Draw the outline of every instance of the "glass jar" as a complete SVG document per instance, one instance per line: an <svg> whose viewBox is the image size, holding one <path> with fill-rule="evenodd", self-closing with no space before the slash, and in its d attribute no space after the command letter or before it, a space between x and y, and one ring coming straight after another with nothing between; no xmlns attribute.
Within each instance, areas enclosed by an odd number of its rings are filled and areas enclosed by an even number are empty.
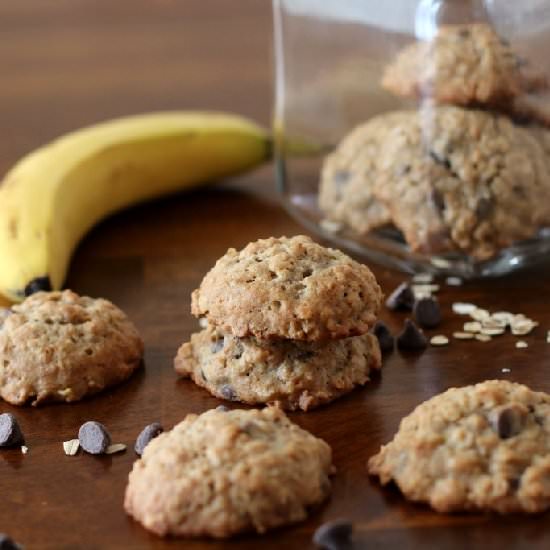
<svg viewBox="0 0 550 550"><path fill-rule="evenodd" d="M351 249L377 262L409 272L422 271L468 278L503 274L538 261L550 250L550 64L546 51L550 46L550 0L394 0L385 3L360 0L274 0L275 84L274 130L278 187L288 210L303 224L342 247Z"/></svg>

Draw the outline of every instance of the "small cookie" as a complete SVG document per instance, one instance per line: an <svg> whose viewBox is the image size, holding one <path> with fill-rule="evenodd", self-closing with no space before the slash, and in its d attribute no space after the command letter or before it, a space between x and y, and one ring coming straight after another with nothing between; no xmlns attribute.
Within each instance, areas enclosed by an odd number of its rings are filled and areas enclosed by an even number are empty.
<svg viewBox="0 0 550 550"><path fill-rule="evenodd" d="M401 421L400 427L394 439L369 460L368 467L370 474L378 476L383 486L393 480L408 499L427 503L438 512L453 512L471 510L511 513L517 512L538 513L550 508L550 395L532 391L526 386L502 380L492 380L471 386L453 388L426 401Z"/></svg>
<svg viewBox="0 0 550 550"><path fill-rule="evenodd" d="M491 26L483 23L452 25L441 26L432 40L415 42L402 50L392 64L387 67L382 80L382 86L389 91L400 96L432 99L434 102L465 106L488 106L500 108L522 93L545 88L548 82L540 73L530 70L525 61L516 55L508 42L500 38Z"/></svg>
<svg viewBox="0 0 550 550"><path fill-rule="evenodd" d="M353 260L341 251L323 247L305 236L261 239L250 244L240 251L229 249L204 278L200 286L192 295L192 313L197 316L203 316L221 332L241 337L253 335L262 339L290 339L308 341L326 340L364 334L374 324L382 298L381 290L369 268Z"/></svg>
<svg viewBox="0 0 550 550"><path fill-rule="evenodd" d="M34 406L48 401L76 401L123 381L127 378L140 366L143 353L143 343L136 329L123 312L107 300L80 296L69 290L59 292L40 292L32 295L19 305L15 305L0 327L0 394L3 399L15 405L22 405L30 400Z"/></svg>
<svg viewBox="0 0 550 550"><path fill-rule="evenodd" d="M392 127L399 124L405 124L416 115L409 110L380 114L354 129L325 160L321 173L319 192L319 206L329 220L343 223L362 236L374 229L392 223L389 211L377 198L373 189L376 182L377 164L385 136Z"/></svg>
<svg viewBox="0 0 550 550"><path fill-rule="evenodd" d="M124 504L125 510L147 529L159 535L225 538L241 532L254 531L262 533L269 529L306 519L308 509L326 500L330 491L329 476L333 471L330 447L324 442L291 422L281 410L271 407L261 410L208 411L198 416L191 413L170 431L161 434L148 444L141 459L135 462L127 485Z"/></svg>
<svg viewBox="0 0 550 550"><path fill-rule="evenodd" d="M192 378L196 384L206 388L212 394L220 398L252 404L269 403L291 410L308 410L333 400L368 381L370 372L381 368L381 356L377 338L371 334L336 340L321 344L287 340L273 341L260 341L253 337L241 338L222 335L210 327L191 336L191 340L181 346L175 359L175 369L178 374Z"/></svg>
<svg viewBox="0 0 550 550"><path fill-rule="evenodd" d="M526 129L516 126L506 116L448 106L435 106L418 111L416 122L396 125L388 132L378 165L379 178L375 190L376 195L390 211L393 222L403 233L408 244L415 251L433 253L464 251L479 260L487 259L515 242L535 236L539 228L550 221L550 206L540 198L548 196L550 185L548 161L539 141Z"/></svg>

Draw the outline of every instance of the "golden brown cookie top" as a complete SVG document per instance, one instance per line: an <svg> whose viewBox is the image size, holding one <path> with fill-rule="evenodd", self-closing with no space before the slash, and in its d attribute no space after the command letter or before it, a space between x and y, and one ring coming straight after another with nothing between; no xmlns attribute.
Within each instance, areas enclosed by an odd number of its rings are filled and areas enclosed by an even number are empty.
<svg viewBox="0 0 550 550"><path fill-rule="evenodd" d="M36 404L46 401L75 401L124 380L140 365L143 352L143 343L135 327L121 310L107 300L80 296L70 290L35 293L20 304L12 307L0 323L0 365L5 365L0 371L0 395L12 404L23 404L29 400Z"/></svg>
<svg viewBox="0 0 550 550"><path fill-rule="evenodd" d="M130 475L125 498L125 510L148 529L160 535L171 535L227 537L242 531L264 532L268 529L305 519L308 508L324 500L330 491L329 475L332 471L330 446L290 421L283 412L276 408L267 408L262 410L211 410L199 415L190 414L170 431L160 435L147 446L141 459L136 462Z"/></svg>
<svg viewBox="0 0 550 550"><path fill-rule="evenodd" d="M318 341L364 334L374 324L381 302L382 294L374 276L368 267L357 262L338 250L323 247L305 236L261 239L250 244L240 251L229 249L204 278L199 289L194 291L192 297L192 313L197 316L203 316L220 331L241 337L253 335L259 338Z"/></svg>
<svg viewBox="0 0 550 550"><path fill-rule="evenodd" d="M424 402L400 422L400 428L392 441L381 448L380 452L369 460L369 472L379 477L383 485L393 479L405 495L412 500L426 502L439 512L467 510L493 510L501 513L524 512L540 512L550 508L550 395L533 391L523 385L503 380L492 380L475 385L451 389Z"/></svg>
<svg viewBox="0 0 550 550"><path fill-rule="evenodd" d="M548 85L544 76L528 68L525 61L515 54L508 42L500 37L490 25L483 23L452 25L441 26L432 40L415 42L404 48L387 68L382 79L382 86L394 94L407 97L430 98L436 102L467 106L476 105L500 107L511 99L525 92L543 88Z"/></svg>

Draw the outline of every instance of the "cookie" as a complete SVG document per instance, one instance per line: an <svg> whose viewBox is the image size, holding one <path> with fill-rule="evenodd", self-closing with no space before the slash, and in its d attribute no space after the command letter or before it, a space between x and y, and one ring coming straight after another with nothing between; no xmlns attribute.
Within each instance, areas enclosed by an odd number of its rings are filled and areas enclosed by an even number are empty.
<svg viewBox="0 0 550 550"><path fill-rule="evenodd" d="M220 398L252 404L269 403L291 410L307 410L333 400L368 381L370 372L381 368L380 349L376 337L370 334L331 341L320 344L288 340L264 341L252 337L240 338L221 334L209 327L199 333L192 335L190 342L181 345L175 360L175 369L178 374L192 378L194 382Z"/></svg>
<svg viewBox="0 0 550 550"><path fill-rule="evenodd" d="M0 394L3 399L15 405L21 405L31 401L34 406L49 401L76 401L126 380L140 366L143 353L143 343L136 329L123 312L107 300L80 296L69 290L60 292L40 292L32 295L20 304L12 307L9 314L0 326Z"/></svg>
<svg viewBox="0 0 550 550"><path fill-rule="evenodd" d="M368 461L369 473L378 477L383 485L393 480L409 500L427 503L438 512L479 511L495 511L503 514L518 512L535 513L550 509L550 395L532 391L526 386L502 380L492 380L471 386L453 388L426 401L401 421L400 428L392 441L381 448L380 452Z"/></svg>
<svg viewBox="0 0 550 550"><path fill-rule="evenodd" d="M547 201L540 199L549 195L550 181L547 158L540 143L528 130L515 125L504 115L449 106L437 106L419 111L413 123L395 125L388 133L378 164L378 181L375 190L377 196L389 209L393 222L403 233L412 251L429 253L464 252L479 260L486 260L517 241L534 237L539 229L550 221L550 209Z"/></svg>
<svg viewBox="0 0 550 550"><path fill-rule="evenodd" d="M441 26L432 40L415 42L404 48L387 68L382 78L382 86L394 94L405 97L428 98L438 103L445 103L464 106L488 106L494 108L503 108L514 98L526 92L542 89L547 86L546 78L540 73L530 68L525 60L516 55L508 42L500 38L491 26L483 23Z"/></svg>
<svg viewBox="0 0 550 550"><path fill-rule="evenodd" d="M288 339L308 341L319 341L364 334L374 324L382 299L381 290L369 268L353 260L339 250L325 248L305 236L261 239L248 245L242 250L229 249L204 278L200 287L192 293L192 314L204 318L221 332L239 337L254 336L261 339Z"/></svg>
<svg viewBox="0 0 550 550"><path fill-rule="evenodd" d="M225 538L241 532L254 531L262 533L269 529L297 522L306 518L309 509L325 500L330 492L329 476L333 471L330 447L324 442L291 422L280 409L273 407L260 410L208 411L198 416L191 414L169 432L161 434L146 447L141 459L135 462L126 488L124 509L147 529L161 536L169 535L195 537L203 536Z"/></svg>
<svg viewBox="0 0 550 550"><path fill-rule="evenodd" d="M377 173L377 164L387 132L397 124L406 124L415 117L414 112L400 111L383 114L372 118L366 123L359 126L343 139L334 152L327 157L322 167L319 190L319 206L329 221L340 222L360 235L365 235L374 229L390 224L391 218L389 211L377 198L374 192Z"/></svg>

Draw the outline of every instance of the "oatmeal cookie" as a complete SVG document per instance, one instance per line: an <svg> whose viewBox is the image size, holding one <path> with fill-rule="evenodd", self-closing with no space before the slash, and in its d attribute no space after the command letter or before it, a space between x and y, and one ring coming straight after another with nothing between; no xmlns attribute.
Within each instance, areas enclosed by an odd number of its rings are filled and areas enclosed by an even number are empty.
<svg viewBox="0 0 550 550"><path fill-rule="evenodd" d="M252 404L269 403L291 410L299 409L307 410L333 400L368 381L370 372L381 368L381 356L377 338L371 334L336 340L321 344L288 340L262 341L252 337L241 338L221 334L211 327L191 336L191 341L181 346L175 359L175 369L178 374L192 378L195 383L206 388L212 394L220 398Z"/></svg>
<svg viewBox="0 0 550 550"><path fill-rule="evenodd" d="M478 260L487 259L516 241L533 237L540 227L548 223L550 212L548 201L540 199L549 195L550 181L547 158L540 142L526 129L516 126L506 116L449 106L434 106L419 111L415 121L396 125L388 132L378 165L378 181L375 186L375 193L390 211L393 222L403 233L412 250L431 253L457 250L469 253Z"/></svg>
<svg viewBox="0 0 550 550"><path fill-rule="evenodd" d="M127 378L140 366L143 353L143 343L136 329L123 312L107 300L80 296L69 290L58 292L40 292L32 295L19 305L13 306L0 324L0 394L3 399L15 405L21 405L31 401L33 405L48 401L76 401L123 381Z"/></svg>
<svg viewBox="0 0 550 550"><path fill-rule="evenodd" d="M502 513L524 512L529 513L541 512L550 508L550 395L532 391L526 386L502 380L492 380L475 385L451 389L424 402L402 420L395 438L368 461L368 471L379 478L383 485L393 480L408 499L427 503L438 512L451 512L468 510L491 511Z"/></svg>
<svg viewBox="0 0 550 550"><path fill-rule="evenodd" d="M416 117L413 111L398 111L379 115L359 126L343 139L334 152L327 157L322 168L319 192L319 206L329 220L343 223L362 236L374 229L392 223L389 211L377 198L374 192L377 174L377 164L386 135L391 128L397 125L406 125Z"/></svg>
<svg viewBox="0 0 550 550"><path fill-rule="evenodd" d="M330 492L329 476L333 471L330 447L324 442L291 422L280 409L274 407L261 410L211 410L200 415L190 414L170 431L161 434L148 444L141 459L135 462L127 485L124 504L125 510L147 529L159 535L224 537L251 530L262 533L269 529L300 521L306 518L309 509L325 500Z"/></svg>
<svg viewBox="0 0 550 550"><path fill-rule="evenodd" d="M229 249L204 278L200 286L192 295L192 314L205 318L222 332L240 337L253 335L261 339L289 339L309 341L319 341L364 334L374 324L382 299L382 292L369 268L353 260L341 251L323 247L305 236L261 239L248 245L242 250Z"/></svg>
<svg viewBox="0 0 550 550"><path fill-rule="evenodd" d="M516 55L507 41L500 38L490 25L483 23L451 25L441 26L431 41L418 41L404 48L387 68L382 78L382 87L395 94L408 97L429 98L438 103L445 103L464 106L486 106L497 108L504 106L512 99L523 93L545 88L547 84L545 77L540 73L530 68L525 60Z"/></svg>

